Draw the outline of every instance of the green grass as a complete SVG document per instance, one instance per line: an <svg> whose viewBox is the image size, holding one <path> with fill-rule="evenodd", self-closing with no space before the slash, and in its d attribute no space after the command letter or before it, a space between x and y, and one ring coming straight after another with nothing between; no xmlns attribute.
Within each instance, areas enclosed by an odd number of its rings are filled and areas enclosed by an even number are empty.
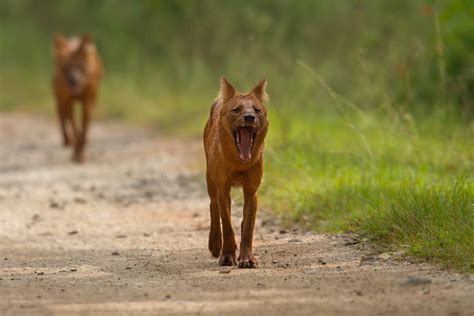
<svg viewBox="0 0 474 316"><path fill-rule="evenodd" d="M474 261L473 236L474 215L473 148L473 125L464 126L449 112L432 113L416 119L406 113L386 112L372 113L352 110L344 115L338 115L321 112L286 115L282 114L272 117L266 163L265 184L263 188L263 203L280 216L289 224L295 222L310 229L333 232L352 231L368 236L371 240L384 247L407 249L409 254L429 259L465 272L472 270Z"/></svg>
<svg viewBox="0 0 474 316"><path fill-rule="evenodd" d="M445 183L421 185L409 184L400 187L387 198L382 200L376 201L357 217L355 225L373 239L387 246L393 246L399 248L406 248L410 254L425 258L434 259L447 266L466 271L474 270L474 237L473 206L474 186L472 181L459 180L449 180Z"/></svg>

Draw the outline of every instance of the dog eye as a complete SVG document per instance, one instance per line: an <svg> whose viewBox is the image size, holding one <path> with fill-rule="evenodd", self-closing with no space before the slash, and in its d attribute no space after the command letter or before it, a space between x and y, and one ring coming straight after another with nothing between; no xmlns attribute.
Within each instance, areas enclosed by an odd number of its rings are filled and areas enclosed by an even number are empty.
<svg viewBox="0 0 474 316"><path fill-rule="evenodd" d="M234 113L239 113L240 111L240 107L236 107L234 108L233 108L230 110Z"/></svg>
<svg viewBox="0 0 474 316"><path fill-rule="evenodd" d="M258 108L254 107L254 111L258 114L262 111Z"/></svg>

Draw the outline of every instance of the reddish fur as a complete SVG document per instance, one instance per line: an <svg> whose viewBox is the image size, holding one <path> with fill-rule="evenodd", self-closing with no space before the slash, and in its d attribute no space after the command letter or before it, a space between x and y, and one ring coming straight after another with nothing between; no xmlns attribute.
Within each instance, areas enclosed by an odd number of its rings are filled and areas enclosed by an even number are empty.
<svg viewBox="0 0 474 316"><path fill-rule="evenodd" d="M239 261L239 268L257 268L257 262L252 253L252 244L257 208L257 194L263 174L263 161L264 141L268 128L267 114L264 104L266 97L266 80L261 82L247 94L242 94L236 91L226 79L222 77L220 95L212 105L210 115L204 131L204 145L206 154L207 170L206 175L208 191L211 200L210 207L211 222L209 238L209 249L214 257L220 257L219 265L236 265L236 244L231 222L230 190L232 186L242 186L244 198L243 220L241 226L241 237ZM240 158L232 130L243 123L243 115L248 113L256 115L258 129L251 152L252 156L250 162L243 162ZM237 114L231 111L240 105L242 113Z"/></svg>
<svg viewBox="0 0 474 316"><path fill-rule="evenodd" d="M102 63L90 35L86 34L79 38L75 38L67 39L60 35L55 36L54 43L55 62L53 80L53 87L64 145L67 146L74 145L73 160L77 162L84 162L84 149L86 144L92 109L96 101L103 70ZM71 86L67 83L66 73L71 65L79 66L85 70L81 79L80 91L73 93ZM77 127L74 117L73 105L76 100L82 103L82 117L80 130Z"/></svg>

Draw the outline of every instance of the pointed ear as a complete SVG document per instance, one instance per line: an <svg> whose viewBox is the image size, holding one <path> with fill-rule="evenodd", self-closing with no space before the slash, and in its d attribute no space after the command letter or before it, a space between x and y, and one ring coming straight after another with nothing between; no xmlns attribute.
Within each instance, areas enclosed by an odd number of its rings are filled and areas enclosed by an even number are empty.
<svg viewBox="0 0 474 316"><path fill-rule="evenodd" d="M90 34L91 33L84 33L81 38L81 43L79 49L81 51L85 53L91 53L95 52L95 45Z"/></svg>
<svg viewBox="0 0 474 316"><path fill-rule="evenodd" d="M268 96L266 92L267 81L265 79L261 81L251 90L250 94L252 94L253 95L263 103L267 101L268 100Z"/></svg>
<svg viewBox="0 0 474 316"><path fill-rule="evenodd" d="M87 44L92 43L92 38L90 34L90 33L87 32L82 35L81 40L82 45L83 45Z"/></svg>
<svg viewBox="0 0 474 316"><path fill-rule="evenodd" d="M66 43L67 40L66 39L62 34L55 34L54 37L54 46L55 50L59 50L63 48Z"/></svg>
<svg viewBox="0 0 474 316"><path fill-rule="evenodd" d="M232 85L225 77L221 77L220 82L220 92L219 94L222 99L223 104L224 103L230 99L234 96L235 96L236 92L235 88Z"/></svg>

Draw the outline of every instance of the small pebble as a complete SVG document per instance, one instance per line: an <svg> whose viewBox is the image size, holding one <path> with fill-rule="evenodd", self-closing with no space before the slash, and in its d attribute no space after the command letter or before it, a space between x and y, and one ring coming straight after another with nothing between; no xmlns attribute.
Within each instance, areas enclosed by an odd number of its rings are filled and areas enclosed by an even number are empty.
<svg viewBox="0 0 474 316"><path fill-rule="evenodd" d="M59 203L58 203L55 201L51 201L50 204L50 208L59 208Z"/></svg>
<svg viewBox="0 0 474 316"><path fill-rule="evenodd" d="M425 288L424 288L418 293L423 294L427 294L431 291L429 289Z"/></svg>
<svg viewBox="0 0 474 316"><path fill-rule="evenodd" d="M384 260L389 260L391 257L391 255L387 253L383 253L379 255L378 254L378 258Z"/></svg>

